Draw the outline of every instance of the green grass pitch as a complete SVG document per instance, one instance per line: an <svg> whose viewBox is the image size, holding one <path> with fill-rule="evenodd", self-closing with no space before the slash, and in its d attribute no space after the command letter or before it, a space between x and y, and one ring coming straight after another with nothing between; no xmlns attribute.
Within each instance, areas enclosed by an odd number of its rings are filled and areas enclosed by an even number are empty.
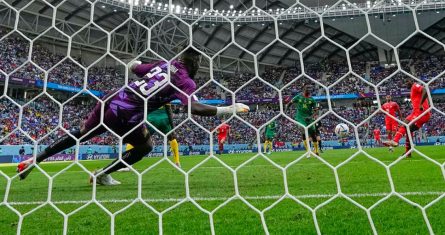
<svg viewBox="0 0 445 235"><path fill-rule="evenodd" d="M445 147L441 146L417 147L420 152L440 163L442 167L414 153L412 159L403 159L387 169L363 154L357 154L352 160L336 169L338 182L333 169L318 159L305 157L297 161L303 152L272 153L268 158L281 167L287 167L285 171L273 165L261 155L249 154L237 154L225 155L218 159L234 169L234 173L214 159L208 159L204 156L181 157L183 170L189 173L188 178L163 158L147 158L135 165L135 169L141 172L151 166L151 170L140 176L132 172L117 172L112 175L123 184L112 187L97 186L95 196L100 205L90 203L94 194L92 186L88 184L88 174L80 167L69 162L41 164L42 169L50 176L55 176L51 186L47 177L36 168L24 182L14 178L9 186L9 193L6 198L7 179L0 174L0 199L5 199L13 209L0 203L0 234L16 234L21 223L21 234L62 234L65 225L69 234L109 234L114 223L114 234L160 234L160 225L164 234L211 234L210 214L201 210L212 212L214 233L219 234L265 234L265 224L270 234L373 234L368 214L363 208L372 208L369 213L378 234L428 234L429 230L424 218L429 220L433 233L445 235L445 199L439 200L424 210L394 195L388 196L391 191L390 176L396 192L421 207L425 207L445 193L444 169ZM369 154L388 166L398 159L405 148L399 146L393 154L384 148L364 149ZM320 156L334 168L351 157L357 150L327 150ZM90 171L105 166L108 160L80 162ZM0 165L0 170L4 175L15 176L15 165ZM335 197L339 189L356 203L361 204L361 208L343 197ZM237 190L248 202L233 197ZM199 207L192 202L185 200L187 193L195 200ZM291 197L282 197L286 191L285 184ZM27 215L20 221L17 212ZM140 197L145 203L134 200ZM115 214L114 222L109 214ZM60 212L65 212L67 220ZM139 182L142 188L138 192ZM186 181L189 185L187 192Z"/></svg>

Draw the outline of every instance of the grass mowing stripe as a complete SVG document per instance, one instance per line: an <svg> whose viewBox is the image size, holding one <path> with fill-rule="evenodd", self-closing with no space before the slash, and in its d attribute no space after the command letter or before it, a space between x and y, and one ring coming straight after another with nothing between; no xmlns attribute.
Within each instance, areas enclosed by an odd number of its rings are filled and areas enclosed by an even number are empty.
<svg viewBox="0 0 445 235"><path fill-rule="evenodd" d="M210 232L209 217L186 199L185 175L173 169L170 163L164 161L143 176L141 186L135 173L119 173L114 176L124 184L114 187L96 187L96 201L91 201L93 188L85 182L87 177L78 166L66 169L73 162L61 162L41 165L46 172L65 172L54 178L51 185L48 178L35 170L26 181L19 181L17 177L9 182L7 178L15 175L15 163L8 167L0 167L5 177L0 176L0 197L8 201L0 201L0 230L2 234L17 234L19 217L10 206L22 215L32 210L33 212L24 217L20 232L24 234L62 234L63 216L47 204L49 186L51 191L51 202L65 213L70 213L86 203L93 203L70 217L68 223L68 233L79 234L106 234L110 232L110 217L93 202L99 202L113 214L133 202L137 203L116 215L115 232L123 234L140 234L142 230L148 234L159 234L159 224L167 234L202 234ZM316 159L303 159L295 166L286 169L286 182L283 182L283 172L261 158L256 158L237 172L238 189L253 206L261 211L283 197L286 183L290 193L312 208L338 195L335 172ZM392 234L428 234L423 213L419 208L410 205L391 193L387 169L369 159L363 154L359 154L352 161L337 170L342 192L367 209L386 196L391 196L372 210L371 215L378 232ZM264 234L260 216L240 200L234 197L233 175L214 159L210 159L188 175L190 199L195 200L207 211L218 209L214 215L214 232L220 234ZM396 191L415 203L424 206L445 193L445 185L442 168L422 158L414 152L413 159L400 161L389 169ZM340 196L318 210L316 218L322 234L372 234L367 214ZM312 212L289 198L285 198L264 213L265 222L271 234L316 234ZM435 233L445 230L444 220L445 200L440 200L428 208L426 215ZM397 148L394 153L389 153L386 148L366 149L370 155L383 162L394 162L403 152L404 148ZM337 165L349 158L356 150L344 150L326 151L321 157L332 165ZM426 155L439 162L443 162L445 146L418 147ZM281 166L285 166L296 159L301 153L275 153L268 157ZM236 167L251 158L253 154L234 154L220 157L227 165ZM187 172L207 157L182 157L183 169ZM102 167L110 161L80 161L88 171ZM145 158L134 167L139 171L158 162L161 158ZM162 220L142 203L135 201L139 189L142 193L139 199L144 200L158 212L166 212ZM234 200L219 208L229 198ZM180 205L175 206L179 201L185 201Z"/></svg>
<svg viewBox="0 0 445 235"><path fill-rule="evenodd" d="M221 166L202 166L198 168L201 169L216 169L225 168L227 167ZM269 164L256 164L254 165L249 165L243 166L247 168L254 167L259 167L272 166ZM0 164L0 167L8 167L15 166L18 164L14 163L15 164L9 163L5 163L7 164ZM315 163L306 163L303 165L324 165L326 164L322 162L319 162ZM51 164L59 164L68 163L66 162L51 162L49 163L43 163L40 165ZM421 159L409 159L410 162L424 161L427 160L423 158ZM381 162L386 163L391 163L395 161L396 159L390 161L386 160L381 160ZM363 164L360 162L356 162L352 161L347 164ZM45 171L48 173L56 173L61 171ZM168 167L169 168L160 167L160 169L166 169L170 170L172 168ZM238 166L236 165L229 165L230 167L235 168ZM69 171L68 169L68 172L86 172L84 171ZM441 162L439 161L445 160L445 159L433 159L435 160Z"/></svg>
<svg viewBox="0 0 445 235"><path fill-rule="evenodd" d="M249 200L264 200L279 199L284 195L268 195L266 196L245 196L242 198ZM353 194L344 194L347 196L352 198L369 197L380 197L385 196L389 194L389 193L375 193ZM441 195L445 193L445 192L404 192L399 194L403 196L414 196L437 195ZM337 194L312 194L308 195L296 195L295 198L329 198L334 196ZM144 201L149 202L178 202L184 200L184 198L170 198L152 199L143 199ZM193 199L197 201L224 201L230 198L228 197L194 197ZM134 199L109 199L107 200L97 200L98 202L103 203L128 203L134 201ZM31 202L9 202L8 205L37 205L47 203L44 201L38 201L34 202L30 201ZM54 204L83 204L87 203L91 201L83 200L78 201L53 201Z"/></svg>

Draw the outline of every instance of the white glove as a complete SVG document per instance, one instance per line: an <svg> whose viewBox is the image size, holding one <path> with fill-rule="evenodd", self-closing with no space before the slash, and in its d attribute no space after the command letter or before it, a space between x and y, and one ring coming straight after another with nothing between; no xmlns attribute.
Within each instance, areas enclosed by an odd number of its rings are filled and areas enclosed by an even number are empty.
<svg viewBox="0 0 445 235"><path fill-rule="evenodd" d="M235 112L238 113L246 113L250 111L250 109L247 105L240 103L235 103L235 104L230 106L224 107L217 107L217 115L231 114L233 113L233 109L235 109Z"/></svg>
<svg viewBox="0 0 445 235"><path fill-rule="evenodd" d="M129 68L129 72L131 72L131 74L136 67L137 66L142 64L142 62L140 61L136 61L138 60L130 62L128 68Z"/></svg>

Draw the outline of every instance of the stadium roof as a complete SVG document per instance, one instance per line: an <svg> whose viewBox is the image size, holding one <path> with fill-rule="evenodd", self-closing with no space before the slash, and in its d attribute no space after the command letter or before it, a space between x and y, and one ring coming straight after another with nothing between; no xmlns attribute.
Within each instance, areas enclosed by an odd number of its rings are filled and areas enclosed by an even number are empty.
<svg viewBox="0 0 445 235"><path fill-rule="evenodd" d="M377 46L370 41L362 41L355 46L360 37L325 22L323 26L325 35L329 40L324 39L316 41L322 34L320 20L316 17L308 17L300 19L284 19L276 21L276 26L272 17L267 15L257 22L251 22L238 20L234 22L234 41L252 53L262 51L258 56L259 63L282 65L294 65L299 57L297 52L288 46L301 50L308 47L302 55L305 61L321 61L327 59L345 59L346 53L340 48L334 45L331 40L341 45L346 48L354 46L350 51L351 60L378 60ZM105 30L112 30L122 24L128 17L129 9L125 7L126 1L100 1L92 6L87 1L73 0L68 0L58 7L57 16L58 20L73 22L79 25L84 25L90 23L90 12L94 8L94 22ZM197 21L191 18L182 20L193 25L192 32L195 46L211 54L216 53L232 42L230 22L222 20L213 22L202 18ZM171 41L177 42L177 45L169 45L173 48L180 44L184 46L184 38L188 37L188 27L173 16L162 20L170 22L157 23L160 32L170 33ZM417 36L404 43L404 49L409 49L410 53L405 51L409 58L418 53L443 53L443 48L432 40L421 36ZM234 1L230 0L214 0L214 8L220 14L228 10L245 12L252 7L252 0ZM294 1L287 0L275 1L256 0L256 6L265 12L286 11ZM164 17L140 9L133 12L134 18L147 27L151 27ZM444 43L445 20L442 19L423 30L431 36ZM172 2L177 5L186 6L194 12L209 8L209 1L193 0L181 0ZM27 6L26 11L51 17L52 9L39 0L32 4ZM223 52L225 56L249 60L253 57L247 52L233 46ZM336 3L336 0L302 0L301 3L308 7L325 7ZM346 21L361 21L365 22L365 18L358 12L356 17L348 15L341 17L330 17L329 20ZM7 2L17 8L23 7L29 1L19 0L8 0ZM276 37L276 32L281 40L288 45L278 42L266 48ZM383 13L378 16L382 21L391 20L387 13ZM399 14L413 14L409 11L402 10L394 10ZM352 1L358 5L367 4L366 0ZM62 2L61 0L51 0L51 4L56 5ZM145 4L149 6L150 1L140 0L140 5ZM156 4L168 8L164 2L157 1ZM157 40L155 36L152 31L152 40ZM150 18L151 20L140 20L143 18ZM347 9L355 9L353 5ZM293 8L299 7L304 5L298 5Z"/></svg>

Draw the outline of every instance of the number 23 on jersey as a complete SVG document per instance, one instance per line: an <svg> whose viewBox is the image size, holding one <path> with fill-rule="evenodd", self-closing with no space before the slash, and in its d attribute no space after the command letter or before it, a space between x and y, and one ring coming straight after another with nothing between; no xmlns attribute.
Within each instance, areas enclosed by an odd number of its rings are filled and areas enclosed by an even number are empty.
<svg viewBox="0 0 445 235"><path fill-rule="evenodd" d="M139 87L139 89L143 95L148 96L168 82L168 74L164 73L160 67L156 66L148 73L145 76L149 78L148 84L146 80L135 81L135 85ZM159 80L151 79L155 77L156 76L161 79Z"/></svg>

